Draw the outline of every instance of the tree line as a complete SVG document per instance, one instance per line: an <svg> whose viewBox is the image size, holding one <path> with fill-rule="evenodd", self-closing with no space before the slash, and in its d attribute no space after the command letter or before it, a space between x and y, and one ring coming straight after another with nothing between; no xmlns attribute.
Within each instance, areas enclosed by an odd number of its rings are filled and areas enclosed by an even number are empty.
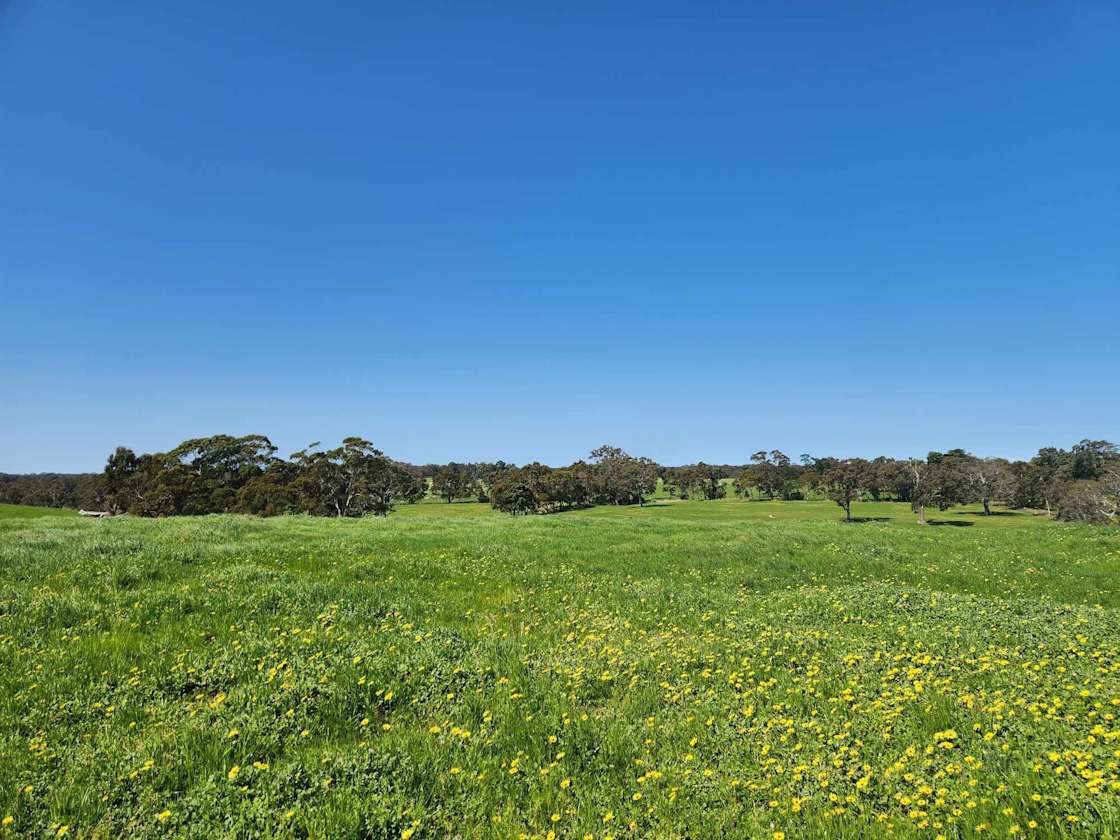
<svg viewBox="0 0 1120 840"><path fill-rule="evenodd" d="M542 514L601 504L642 505L657 489L659 480L670 495L684 499L721 499L730 491L743 498L797 500L813 497L831 497L851 520L853 504L868 500L908 502L923 524L928 510L976 502L989 516L995 503L1014 508L1044 509L1063 520L1120 524L1120 450L1108 440L1082 440L1068 449L1045 447L1027 461L977 457L961 449L930 453L923 459L815 457L805 453L795 462L780 450L755 451L748 464L665 466L605 444L570 466L553 467L535 462L520 466L508 462L413 465L391 459L363 438L349 437L330 450L315 443L283 459L265 435L214 436L187 440L167 452L138 455L124 446L114 450L101 474L0 475L0 502L92 509L150 517L230 512L270 515L297 513L343 517L389 514L396 505L416 503L428 495L448 503L474 499L511 514Z"/></svg>
<svg viewBox="0 0 1120 840"><path fill-rule="evenodd" d="M960 504L981 504L984 515L991 515L995 502L1017 509L1044 509L1063 520L1120 524L1120 450L1110 441L1084 439L1067 450L1048 446L1028 461L977 457L961 449L929 453L925 459L861 458L840 459L803 454L798 465L779 450L756 452L733 480L737 495L796 500L814 492L831 498L844 509L846 519L851 520L852 503L865 500L909 502L923 525L928 509L944 510Z"/></svg>
<svg viewBox="0 0 1120 840"><path fill-rule="evenodd" d="M68 474L52 473L24 474L0 474L0 503L56 508L91 509L101 510L105 499L103 476L95 473Z"/></svg>

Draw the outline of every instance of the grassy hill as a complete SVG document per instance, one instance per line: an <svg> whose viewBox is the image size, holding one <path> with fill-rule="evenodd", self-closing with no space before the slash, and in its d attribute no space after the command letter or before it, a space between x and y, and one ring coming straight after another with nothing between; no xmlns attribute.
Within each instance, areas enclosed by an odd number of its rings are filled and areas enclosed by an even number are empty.
<svg viewBox="0 0 1120 840"><path fill-rule="evenodd" d="M962 510L934 516L972 526L918 528L905 506L859 507L871 521L846 525L833 504L730 501L591 510L549 517L510 518L470 504L412 506L384 520L218 517L91 522L72 517L6 518L0 526L0 810L15 835L249 837L757 837L1116 836L1120 831L1120 533L1055 523L1027 514L986 518Z"/></svg>

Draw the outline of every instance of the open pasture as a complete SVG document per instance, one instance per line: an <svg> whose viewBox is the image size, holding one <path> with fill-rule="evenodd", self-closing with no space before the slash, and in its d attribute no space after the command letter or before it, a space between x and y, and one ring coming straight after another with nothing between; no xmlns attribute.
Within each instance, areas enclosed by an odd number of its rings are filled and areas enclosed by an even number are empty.
<svg viewBox="0 0 1120 840"><path fill-rule="evenodd" d="M405 506L387 519L200 517L87 521L74 517L6 518L0 523L0 814L6 836L753 838L1116 836L1120 831L1120 537L1108 529L1056 524L1026 513L986 518L958 510L932 516L974 525L918 528L904 505L857 506L867 522L845 525L831 502L768 503L727 500L597 509L547 517L512 518L469 504Z"/></svg>
<svg viewBox="0 0 1120 840"><path fill-rule="evenodd" d="M833 501L813 500L789 502L730 498L713 501L688 501L659 496L641 506L601 506L564 512L563 517L621 518L650 518L723 524L781 520L788 521L818 521L835 522L843 517L843 512ZM930 526L998 528L1049 527L1055 524L1043 511L1011 510L996 505L991 516L984 516L980 505L961 505L942 511L932 510L929 515ZM894 525L906 528L919 526L909 504L890 501L862 502L853 505L853 526ZM429 497L419 504L400 506L393 516L488 517L506 517L486 503L459 501L449 504Z"/></svg>
<svg viewBox="0 0 1120 840"><path fill-rule="evenodd" d="M22 519L44 517L71 517L76 516L76 512L72 510L46 507L40 507L28 505L0 504L0 519L15 518Z"/></svg>

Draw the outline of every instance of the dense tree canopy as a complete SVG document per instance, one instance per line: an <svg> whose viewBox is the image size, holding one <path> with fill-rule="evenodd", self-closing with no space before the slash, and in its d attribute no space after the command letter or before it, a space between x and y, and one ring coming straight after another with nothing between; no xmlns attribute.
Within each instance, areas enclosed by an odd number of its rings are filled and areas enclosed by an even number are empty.
<svg viewBox="0 0 1120 840"><path fill-rule="evenodd" d="M517 469L506 470L492 485L491 502L494 507L512 513L544 513L596 504L641 505L657 488L658 466L648 458L637 458L614 446L602 446L591 452L590 463L579 461L567 467L555 468L536 463Z"/></svg>
<svg viewBox="0 0 1120 840"><path fill-rule="evenodd" d="M395 462L361 438L347 437L338 448L322 451L317 443L293 454L289 460L280 459L268 438L258 435L239 437L220 435L188 440L168 452L139 455L125 447L118 447L109 457L103 473L97 477L105 507L111 512L147 516L162 516L234 512L268 515L298 512L329 516L358 516L368 513L385 515L399 502L417 502L425 493L424 482L405 465Z"/></svg>
<svg viewBox="0 0 1120 840"><path fill-rule="evenodd" d="M421 481L402 465L389 459L368 441L357 437L347 437L338 448L324 451L311 446L294 454L291 461L297 466L296 478L291 485L300 510L312 514L343 517L360 516L369 513L386 516L398 502L415 502L424 496L424 489Z"/></svg>
<svg viewBox="0 0 1120 840"><path fill-rule="evenodd" d="M590 487L590 498L593 504L613 504L617 505L644 504L645 498L657 490L658 468L655 462L647 458L639 458L631 456L618 447L603 445L591 452Z"/></svg>
<svg viewBox="0 0 1120 840"><path fill-rule="evenodd" d="M800 470L791 461L785 453L775 449L768 452L764 450L757 451L751 457L751 464L743 469L736 481L736 492L745 497L753 490L770 499L778 497L789 500L802 497L798 481Z"/></svg>
<svg viewBox="0 0 1120 840"><path fill-rule="evenodd" d="M0 503L15 504L57 508L80 508L102 510L105 503L105 486L100 474L64 474L48 473L21 475L0 474Z"/></svg>
<svg viewBox="0 0 1120 840"><path fill-rule="evenodd" d="M437 468L432 476L431 491L434 496L450 503L457 499L471 498L478 495L479 483L469 465L452 462L445 466Z"/></svg>
<svg viewBox="0 0 1120 840"><path fill-rule="evenodd" d="M694 465L664 468L662 472L662 478L665 488L671 495L683 499L703 499L712 500L726 497L726 489L723 483L724 469L700 462Z"/></svg>

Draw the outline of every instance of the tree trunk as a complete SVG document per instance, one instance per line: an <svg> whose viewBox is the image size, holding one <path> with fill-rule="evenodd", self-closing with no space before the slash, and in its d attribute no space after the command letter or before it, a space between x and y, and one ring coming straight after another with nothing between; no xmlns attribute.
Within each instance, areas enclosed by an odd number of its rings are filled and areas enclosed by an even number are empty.
<svg viewBox="0 0 1120 840"><path fill-rule="evenodd" d="M990 516L991 512L988 499L983 499L982 502L985 516Z"/></svg>
<svg viewBox="0 0 1120 840"><path fill-rule="evenodd" d="M926 525L925 512L925 504L918 504L918 525Z"/></svg>
<svg viewBox="0 0 1120 840"><path fill-rule="evenodd" d="M851 502L849 502L845 505L846 521L850 523L851 521L851 513L850 509L851 505Z"/></svg>

